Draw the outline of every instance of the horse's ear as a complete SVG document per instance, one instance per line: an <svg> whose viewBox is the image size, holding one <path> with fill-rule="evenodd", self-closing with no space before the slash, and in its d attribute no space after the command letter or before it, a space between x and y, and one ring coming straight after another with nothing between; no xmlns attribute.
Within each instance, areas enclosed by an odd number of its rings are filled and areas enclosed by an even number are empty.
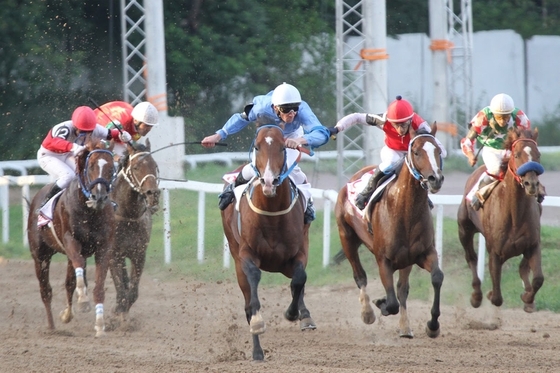
<svg viewBox="0 0 560 373"><path fill-rule="evenodd" d="M533 140L537 141L539 132L538 133L538 129L536 126L533 131Z"/></svg>
<svg viewBox="0 0 560 373"><path fill-rule="evenodd" d="M416 132L412 126L411 124L409 127L409 131L410 137L411 139L415 137L416 137Z"/></svg>
<svg viewBox="0 0 560 373"><path fill-rule="evenodd" d="M437 132L437 123L435 120L431 126L431 135L434 136Z"/></svg>
<svg viewBox="0 0 560 373"><path fill-rule="evenodd" d="M148 138L146 138L145 143L146 148L149 153L151 150L151 146L150 142Z"/></svg>

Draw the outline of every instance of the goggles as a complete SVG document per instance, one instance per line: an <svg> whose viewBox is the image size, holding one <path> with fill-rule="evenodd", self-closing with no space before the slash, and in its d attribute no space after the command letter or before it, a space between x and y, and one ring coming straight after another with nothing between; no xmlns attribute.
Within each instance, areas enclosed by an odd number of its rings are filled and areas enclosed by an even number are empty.
<svg viewBox="0 0 560 373"><path fill-rule="evenodd" d="M279 106L277 107L280 112L284 114L288 114L292 112L297 113L299 109L299 105L289 105L285 106Z"/></svg>

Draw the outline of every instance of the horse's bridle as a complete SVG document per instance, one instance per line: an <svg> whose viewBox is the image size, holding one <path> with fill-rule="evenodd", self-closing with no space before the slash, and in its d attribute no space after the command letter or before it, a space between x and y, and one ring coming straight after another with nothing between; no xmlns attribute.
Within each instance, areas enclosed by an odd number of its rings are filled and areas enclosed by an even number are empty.
<svg viewBox="0 0 560 373"><path fill-rule="evenodd" d="M150 178L154 178L156 181L156 183L159 183L159 179L157 175L149 174L145 175L140 181L132 170L132 160L139 156L146 156L152 153L148 152L139 152L129 156L129 157L127 166L121 169L119 173L128 183L133 190L144 196L144 194L142 191L142 186L145 181ZM156 174L159 170L156 166Z"/></svg>
<svg viewBox="0 0 560 373"><path fill-rule="evenodd" d="M116 177L116 174L114 170L113 158L113 154L111 151L104 149L94 149L88 153L85 161L85 165L81 175L80 174L78 178L81 190L83 194L87 199L91 199L91 191L95 185L100 184L104 185L106 188L108 194L111 191L113 183ZM96 153L105 153L109 155L110 159L109 164L113 171L111 180L109 181L103 178L97 178L92 181L89 180L89 176L87 174L88 167L91 155Z"/></svg>
<svg viewBox="0 0 560 373"><path fill-rule="evenodd" d="M537 144L535 140L527 138L519 138L512 143L511 148L512 153L508 162L508 171L511 172L516 182L523 188L523 182L521 178L528 172L532 171L536 172L537 175L541 175L544 171L543 166L539 162L531 161L525 163L518 167L515 167L515 162L514 160L513 149L517 142L529 142L537 146Z"/></svg>
<svg viewBox="0 0 560 373"><path fill-rule="evenodd" d="M411 139L409 143L407 154L405 158L405 162L411 174L415 179L419 181L421 186L424 190L428 190L428 183L427 185L428 180L419 172L413 164L411 155L413 142L417 139L421 137L427 137L431 138L435 140L434 136L430 134L420 134ZM440 170L442 170L443 162L440 153ZM438 146L437 143L436 141L436 146Z"/></svg>

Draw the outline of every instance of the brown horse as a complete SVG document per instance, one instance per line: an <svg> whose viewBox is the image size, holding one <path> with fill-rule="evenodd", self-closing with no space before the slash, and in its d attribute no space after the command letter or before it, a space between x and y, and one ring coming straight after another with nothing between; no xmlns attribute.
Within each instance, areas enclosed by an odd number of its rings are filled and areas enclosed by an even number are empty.
<svg viewBox="0 0 560 373"><path fill-rule="evenodd" d="M42 227L37 226L40 205L52 185L47 185L36 194L31 203L28 221L28 237L31 254L35 262L36 275L39 281L41 297L46 309L49 329L55 329L51 307L52 291L49 281L49 273L51 258L56 253L65 254L68 258L67 272L65 284L67 297L67 306L60 316L64 323L70 322L73 317L73 293L77 288L78 300L78 307L83 313L91 310L87 289L86 259L91 256L95 256L96 269L95 274L95 286L93 292L93 298L96 305L96 319L95 324L96 336L103 336L105 327L103 303L105 296L105 281L109 265L110 254L114 240L114 210L109 197L113 179L115 174L111 149L106 149L104 142L94 143L90 141L76 159L76 170L77 176L62 193L54 209L52 222Z"/></svg>
<svg viewBox="0 0 560 373"><path fill-rule="evenodd" d="M278 126L263 126L258 129L254 143L254 162L257 175L248 185L244 195L238 202L239 212L233 203L222 212L223 227L235 265L238 282L245 299L245 311L253 341L253 349L252 356L254 360L264 360L264 355L258 336L265 332L265 323L260 311L260 303L257 292L262 270L270 272L279 272L291 279L292 300L284 315L289 321L300 320L300 330L312 329L316 327L304 302L304 288L307 277L305 270L308 259L308 236L309 224L304 224L304 200L288 177L291 165L286 165L286 151L283 132Z"/></svg>
<svg viewBox="0 0 560 373"><path fill-rule="evenodd" d="M132 147L128 145L127 150L120 160L119 169L112 194L112 198L117 204L117 209L115 213L116 227L114 248L110 268L116 291L116 304L115 313L126 316L132 304L138 299L139 283L145 263L146 251L150 240L152 225L152 214L159 209L158 167L150 152L150 142L146 139L146 145L136 144ZM130 277L126 265L126 258L130 259Z"/></svg>
<svg viewBox="0 0 560 373"><path fill-rule="evenodd" d="M472 286L474 290L471 296L471 305L476 308L480 306L482 299L481 282L477 274L477 264L478 258L473 245L474 234L479 232L485 237L490 275L493 283L492 290L486 295L492 304L499 307L503 302L500 284L503 264L512 257L523 255L519 268L519 273L524 285L524 291L521 295L526 313L535 311L534 299L544 280L541 267L540 224L541 207L536 198L540 183L538 177L544 170L540 164L540 154L537 144L538 131L513 129L508 132L504 147L511 152L511 156L503 158L502 169L506 170L502 180L494 189L480 210L476 212L464 197L459 209L457 221L460 241L465 251L465 257L473 276ZM465 191L465 197L486 170L485 166L480 166L467 180ZM533 274L532 283L529 278L531 270Z"/></svg>
<svg viewBox="0 0 560 373"><path fill-rule="evenodd" d="M384 316L400 313L400 337L413 338L408 319L406 302L409 291L409 276L414 264L430 272L434 295L431 313L432 319L428 321L426 331L428 336L434 338L439 335L440 293L444 275L439 267L437 253L435 247L433 222L428 202L428 190L433 193L439 192L443 182L441 151L434 137L437 129L434 123L431 133L412 132L408 152L404 158L407 169L401 169L393 180L389 182L380 200L374 204L370 202L364 211L365 220L359 211L349 199L347 185L340 190L335 212L342 248L352 267L354 279L360 291L361 317L364 323L372 324L376 318L366 291L367 277L360 260L358 249L362 243L374 254L379 268L379 275L387 296L374 302ZM370 166L358 171L350 180L355 181L374 168ZM398 269L399 277L395 294L393 275ZM371 224L371 235L367 219Z"/></svg>

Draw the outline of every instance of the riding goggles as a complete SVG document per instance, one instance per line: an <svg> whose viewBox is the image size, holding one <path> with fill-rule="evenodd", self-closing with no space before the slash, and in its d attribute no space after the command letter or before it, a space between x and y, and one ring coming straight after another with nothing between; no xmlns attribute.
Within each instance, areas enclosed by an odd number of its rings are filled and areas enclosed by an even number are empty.
<svg viewBox="0 0 560 373"><path fill-rule="evenodd" d="M284 114L288 114L292 112L297 113L299 109L299 105L288 105L284 106L279 106L277 107L280 112Z"/></svg>

